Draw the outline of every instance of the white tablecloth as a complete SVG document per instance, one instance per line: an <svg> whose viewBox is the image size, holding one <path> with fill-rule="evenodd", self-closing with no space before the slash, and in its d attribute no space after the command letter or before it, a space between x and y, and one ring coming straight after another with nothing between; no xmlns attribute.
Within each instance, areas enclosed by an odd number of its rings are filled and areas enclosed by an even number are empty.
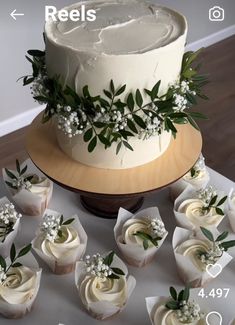
<svg viewBox="0 0 235 325"><path fill-rule="evenodd" d="M176 266L171 244L172 234L176 225L173 213L173 205L169 198L168 188L166 188L149 196L144 203L143 208L151 206L158 206L163 220L169 233L168 237L159 251L153 263L141 269L129 267L129 273L135 276L137 280L137 285L125 310L115 318L104 322L107 325L146 325L150 324L145 304L145 297L154 296L168 295L169 286L173 285L178 289L184 286L179 278L177 274ZM44 263L38 259L40 265L43 269L43 273L41 283L40 290L33 309L25 318L17 320L9 320L5 319L0 316L0 325L7 325L16 324L19 325L55 325L59 324L70 325L88 325L99 324L100 322L90 317L81 306L75 285L74 274L60 276L52 274ZM95 217L84 209L81 205L77 194L67 191L55 185L53 197L50 208L61 212L67 218L74 214L78 215L88 235L88 242L87 253L92 254L98 252L105 252L112 249L119 253L114 240L113 231L115 220L108 220ZM223 315L223 324L227 325L229 321L235 317L235 260L230 263L219 277L206 288L208 292L212 288L231 288L228 298L210 298L202 300L202 298L197 298L199 303L208 305L208 310L215 310L219 312ZM34 236L40 217L35 217L23 216L21 231L18 235L16 245L21 246L30 242ZM234 183L211 169L211 184L222 190L228 192ZM6 195L3 183L1 178L0 183L0 197ZM221 230L229 227L228 222L226 217L220 226ZM235 248L229 252L235 257ZM194 295L198 293L200 289L195 289Z"/></svg>

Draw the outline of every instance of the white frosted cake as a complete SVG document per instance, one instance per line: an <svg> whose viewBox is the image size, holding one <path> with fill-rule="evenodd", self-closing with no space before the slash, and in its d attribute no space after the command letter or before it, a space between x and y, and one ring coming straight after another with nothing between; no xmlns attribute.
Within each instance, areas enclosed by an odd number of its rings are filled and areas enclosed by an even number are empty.
<svg viewBox="0 0 235 325"><path fill-rule="evenodd" d="M81 97L83 87L88 85L91 96L104 96L103 89L109 89L111 79L117 89L125 84L127 92L120 94L119 99L126 102L128 93L132 92L135 98L136 89L141 90L143 103L148 103L144 89L151 89L161 79L159 94L163 95L179 78L186 41L187 29L187 23L184 17L178 13L170 9L156 5L151 5L143 0L119 0L97 1L78 2L64 9L68 10L79 9L81 5L85 4L87 9L96 9L96 20L92 22L71 21L61 22L48 21L45 26L46 46L46 66L49 77L60 76L63 85L68 85ZM127 140L133 150L129 149L127 145L120 145L120 151L116 152L117 143L113 142L110 146L105 147L103 143L93 140L96 149L88 151L88 144L84 142L82 132L78 131L72 136L68 136L60 129L56 128L57 132L58 143L63 151L72 158L84 164L98 168L121 169L135 167L152 161L164 153L171 141L172 133L163 128L147 137L139 132ZM125 121L119 130L126 127Z"/></svg>

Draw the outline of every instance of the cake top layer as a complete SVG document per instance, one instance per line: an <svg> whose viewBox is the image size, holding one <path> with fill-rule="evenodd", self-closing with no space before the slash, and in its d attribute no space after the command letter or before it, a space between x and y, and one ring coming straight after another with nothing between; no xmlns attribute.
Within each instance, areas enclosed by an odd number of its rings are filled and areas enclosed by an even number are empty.
<svg viewBox="0 0 235 325"><path fill-rule="evenodd" d="M85 22L79 21L75 22L70 20L63 22L59 21L55 22L51 20L46 23L45 30L47 36L50 40L59 45L72 48L72 49L85 52L89 51L102 54L115 55L135 54L147 52L168 45L177 39L187 31L187 25L185 17L170 9L156 5L152 5L142 0L92 0L78 3L65 8L66 10L70 11L75 9L80 10L82 4L85 5L86 10L92 9L96 10L96 20L92 22L89 21Z"/></svg>

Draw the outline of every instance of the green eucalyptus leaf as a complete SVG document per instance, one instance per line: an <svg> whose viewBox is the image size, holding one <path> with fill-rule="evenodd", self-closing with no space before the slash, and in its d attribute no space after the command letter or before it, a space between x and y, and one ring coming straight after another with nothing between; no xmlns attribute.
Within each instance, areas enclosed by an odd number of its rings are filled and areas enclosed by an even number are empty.
<svg viewBox="0 0 235 325"><path fill-rule="evenodd" d="M105 90L103 90L104 93L106 97L109 97L107 98L112 99L112 95L109 91Z"/></svg>
<svg viewBox="0 0 235 325"><path fill-rule="evenodd" d="M7 181L4 182L11 188L17 190L18 188L19 187L15 186L11 183Z"/></svg>
<svg viewBox="0 0 235 325"><path fill-rule="evenodd" d="M0 265L4 271L6 271L6 267L7 267L5 259L0 255Z"/></svg>
<svg viewBox="0 0 235 325"><path fill-rule="evenodd" d="M118 155L122 146L122 142L119 142L116 149L116 155Z"/></svg>
<svg viewBox="0 0 235 325"><path fill-rule="evenodd" d="M68 225L72 223L75 219L73 218L71 218L63 222L63 225Z"/></svg>
<svg viewBox="0 0 235 325"><path fill-rule="evenodd" d="M93 135L93 129L91 128L87 130L84 134L83 138L85 142L89 142L91 139Z"/></svg>
<svg viewBox="0 0 235 325"><path fill-rule="evenodd" d="M15 262L17 263L12 264L12 267L21 267L23 265L19 262Z"/></svg>
<svg viewBox="0 0 235 325"><path fill-rule="evenodd" d="M143 129L146 129L146 123L144 121L139 115L133 114L133 118L136 124Z"/></svg>
<svg viewBox="0 0 235 325"><path fill-rule="evenodd" d="M183 300L188 301L189 299L190 294L190 290L188 286L186 286L186 288L184 290L183 296Z"/></svg>
<svg viewBox="0 0 235 325"><path fill-rule="evenodd" d="M17 256L17 258L24 256L30 252L32 247L32 244L30 244L21 249Z"/></svg>
<svg viewBox="0 0 235 325"><path fill-rule="evenodd" d="M33 50L28 50L27 53L32 56L39 57L44 57L45 55L45 51L43 51L32 49Z"/></svg>
<svg viewBox="0 0 235 325"><path fill-rule="evenodd" d="M201 230L205 237L210 241L214 242L214 237L212 233L212 232L207 229L203 227L200 227Z"/></svg>
<svg viewBox="0 0 235 325"><path fill-rule="evenodd" d="M119 96L125 91L126 87L126 85L123 85L123 86L119 88L115 94L115 96Z"/></svg>
<svg viewBox="0 0 235 325"><path fill-rule="evenodd" d="M93 151L95 148L97 144L97 136L94 136L92 140L90 142L88 146L88 150L90 153L93 152Z"/></svg>
<svg viewBox="0 0 235 325"><path fill-rule="evenodd" d="M228 237L229 232L227 231L225 231L217 237L216 241L222 241Z"/></svg>
<svg viewBox="0 0 235 325"><path fill-rule="evenodd" d="M108 278L113 279L119 279L121 278L117 275L113 273L112 274L108 276Z"/></svg>
<svg viewBox="0 0 235 325"><path fill-rule="evenodd" d="M174 300L177 300L177 292L175 288L171 286L170 288L170 292L171 296Z"/></svg>
<svg viewBox="0 0 235 325"><path fill-rule="evenodd" d="M176 301L170 301L166 303L165 307L171 310L178 310L179 308L179 303Z"/></svg>
<svg viewBox="0 0 235 325"><path fill-rule="evenodd" d="M214 195L216 196L213 196L209 204L209 206L213 206L216 202L218 197L218 195Z"/></svg>
<svg viewBox="0 0 235 325"><path fill-rule="evenodd" d="M154 86L152 89L151 94L151 100L154 101L157 97L161 83L161 80L159 80Z"/></svg>
<svg viewBox="0 0 235 325"><path fill-rule="evenodd" d="M127 125L130 130L136 134L138 134L138 131L133 121L129 119L127 121Z"/></svg>
<svg viewBox="0 0 235 325"><path fill-rule="evenodd" d="M143 99L141 93L139 89L137 89L136 92L136 102L137 106L141 108L143 104Z"/></svg>
<svg viewBox="0 0 235 325"><path fill-rule="evenodd" d="M217 208L216 206L216 213L219 215L223 216L224 214L223 210L221 208Z"/></svg>
<svg viewBox="0 0 235 325"><path fill-rule="evenodd" d="M109 266L111 265L113 261L114 255L115 254L113 250L112 252L111 252L105 257L103 262L105 262L103 263Z"/></svg>
<svg viewBox="0 0 235 325"><path fill-rule="evenodd" d="M10 257L12 264L15 259L16 255L16 249L14 243L13 243L10 250Z"/></svg>
<svg viewBox="0 0 235 325"><path fill-rule="evenodd" d="M24 173L25 175L25 171L26 172L28 167L27 166L26 164L21 171L20 173L21 177Z"/></svg>
<svg viewBox="0 0 235 325"><path fill-rule="evenodd" d="M127 98L127 106L131 112L134 110L134 100L133 95L134 94L130 93Z"/></svg>
<svg viewBox="0 0 235 325"><path fill-rule="evenodd" d="M125 275L125 273L119 268L113 267L111 268L113 272L119 275Z"/></svg>
<svg viewBox="0 0 235 325"><path fill-rule="evenodd" d="M224 242L219 245L225 249L226 252L229 248L231 248L235 246L235 240L231 240L231 241Z"/></svg>
<svg viewBox="0 0 235 325"><path fill-rule="evenodd" d="M222 205L227 199L227 196L224 197L218 202L217 207Z"/></svg>
<svg viewBox="0 0 235 325"><path fill-rule="evenodd" d="M123 141L124 146L128 149L132 151L134 151L134 149L132 147L127 141Z"/></svg>
<svg viewBox="0 0 235 325"><path fill-rule="evenodd" d="M115 89L113 80L111 80L110 83L110 89L112 94L114 95L115 93Z"/></svg>
<svg viewBox="0 0 235 325"><path fill-rule="evenodd" d="M5 167L5 171L8 177L12 179L17 180L17 176L15 175L14 174L14 173L9 170L6 168Z"/></svg>

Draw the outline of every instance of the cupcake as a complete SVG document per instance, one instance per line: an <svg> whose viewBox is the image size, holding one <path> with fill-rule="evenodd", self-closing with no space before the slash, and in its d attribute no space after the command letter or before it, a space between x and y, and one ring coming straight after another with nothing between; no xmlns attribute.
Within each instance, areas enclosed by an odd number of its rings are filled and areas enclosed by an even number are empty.
<svg viewBox="0 0 235 325"><path fill-rule="evenodd" d="M0 255L4 257L8 256L10 251L10 248L18 232L20 223L21 214L17 213L13 204L5 197L4 197L0 199Z"/></svg>
<svg viewBox="0 0 235 325"><path fill-rule="evenodd" d="M206 313L201 311L199 304L192 300L190 302L190 291L188 287L178 293L174 287L170 287L170 297L166 297L162 296L158 297L150 297L146 298L146 304L148 312L152 325L180 325L184 324L199 325L207 325L205 318Z"/></svg>
<svg viewBox="0 0 235 325"><path fill-rule="evenodd" d="M197 229L202 226L203 227L217 227L224 218L224 204L228 196L223 196L215 191L211 186L210 186L198 192L191 189L187 188L183 192L176 200L174 206L174 213L176 218L177 224L181 227L192 230Z"/></svg>
<svg viewBox="0 0 235 325"><path fill-rule="evenodd" d="M47 207L50 201L52 195L53 187L53 183L49 179L44 176L38 171L35 172L35 168L32 166L28 167L28 166L24 164L20 165L19 161L16 159L16 170L13 171L8 169L7 168L3 169L3 175L4 181L14 201L24 214L35 216L42 215Z"/></svg>
<svg viewBox="0 0 235 325"><path fill-rule="evenodd" d="M207 168L205 164L205 159L201 154L197 162L196 163L187 174L186 174L179 180L170 186L170 192L172 200L174 201L186 188L188 186L192 187L195 191L198 191L204 189L207 185L210 179L210 176Z"/></svg>
<svg viewBox="0 0 235 325"><path fill-rule="evenodd" d="M119 313L126 306L127 302L135 287L136 283L135 278L131 274L128 278L128 271L124 263L112 252L105 256L98 254L91 256L86 256L85 260L77 262L75 273L75 281L79 294L82 303L91 316L99 320L103 320L111 317Z"/></svg>
<svg viewBox="0 0 235 325"><path fill-rule="evenodd" d="M32 254L28 253L31 249L31 244L23 248L17 253L14 244L11 245L10 258L5 259L0 255L0 314L7 318L21 318L30 311L35 300L39 289L41 276L41 269L39 269L37 263Z"/></svg>
<svg viewBox="0 0 235 325"><path fill-rule="evenodd" d="M228 197L228 215L230 224L233 231L234 233L235 231L235 193L234 189L231 189L231 190Z"/></svg>
<svg viewBox="0 0 235 325"><path fill-rule="evenodd" d="M144 266L152 260L163 243L166 238L168 233L165 228L164 224L161 219L159 211L157 207L151 207L138 212L137 214L132 214L124 209L120 208L116 224L114 228L114 234L116 242L120 250L128 263L135 266L140 267Z"/></svg>
<svg viewBox="0 0 235 325"><path fill-rule="evenodd" d="M233 259L227 252L231 247L235 246L235 240L231 240L227 241L228 233L226 230L220 235L216 229L210 230L202 227L196 234L188 230L176 227L173 237L173 248L179 275L183 282L190 285L192 287L203 287L220 274L225 266Z"/></svg>
<svg viewBox="0 0 235 325"><path fill-rule="evenodd" d="M61 214L55 211L47 209L44 215L42 222L34 240L32 241L33 248L36 252L45 262L55 274L64 274L72 272L75 268L76 261L82 258L85 252L87 243L87 236L77 216L76 215L69 219L65 220Z"/></svg>

